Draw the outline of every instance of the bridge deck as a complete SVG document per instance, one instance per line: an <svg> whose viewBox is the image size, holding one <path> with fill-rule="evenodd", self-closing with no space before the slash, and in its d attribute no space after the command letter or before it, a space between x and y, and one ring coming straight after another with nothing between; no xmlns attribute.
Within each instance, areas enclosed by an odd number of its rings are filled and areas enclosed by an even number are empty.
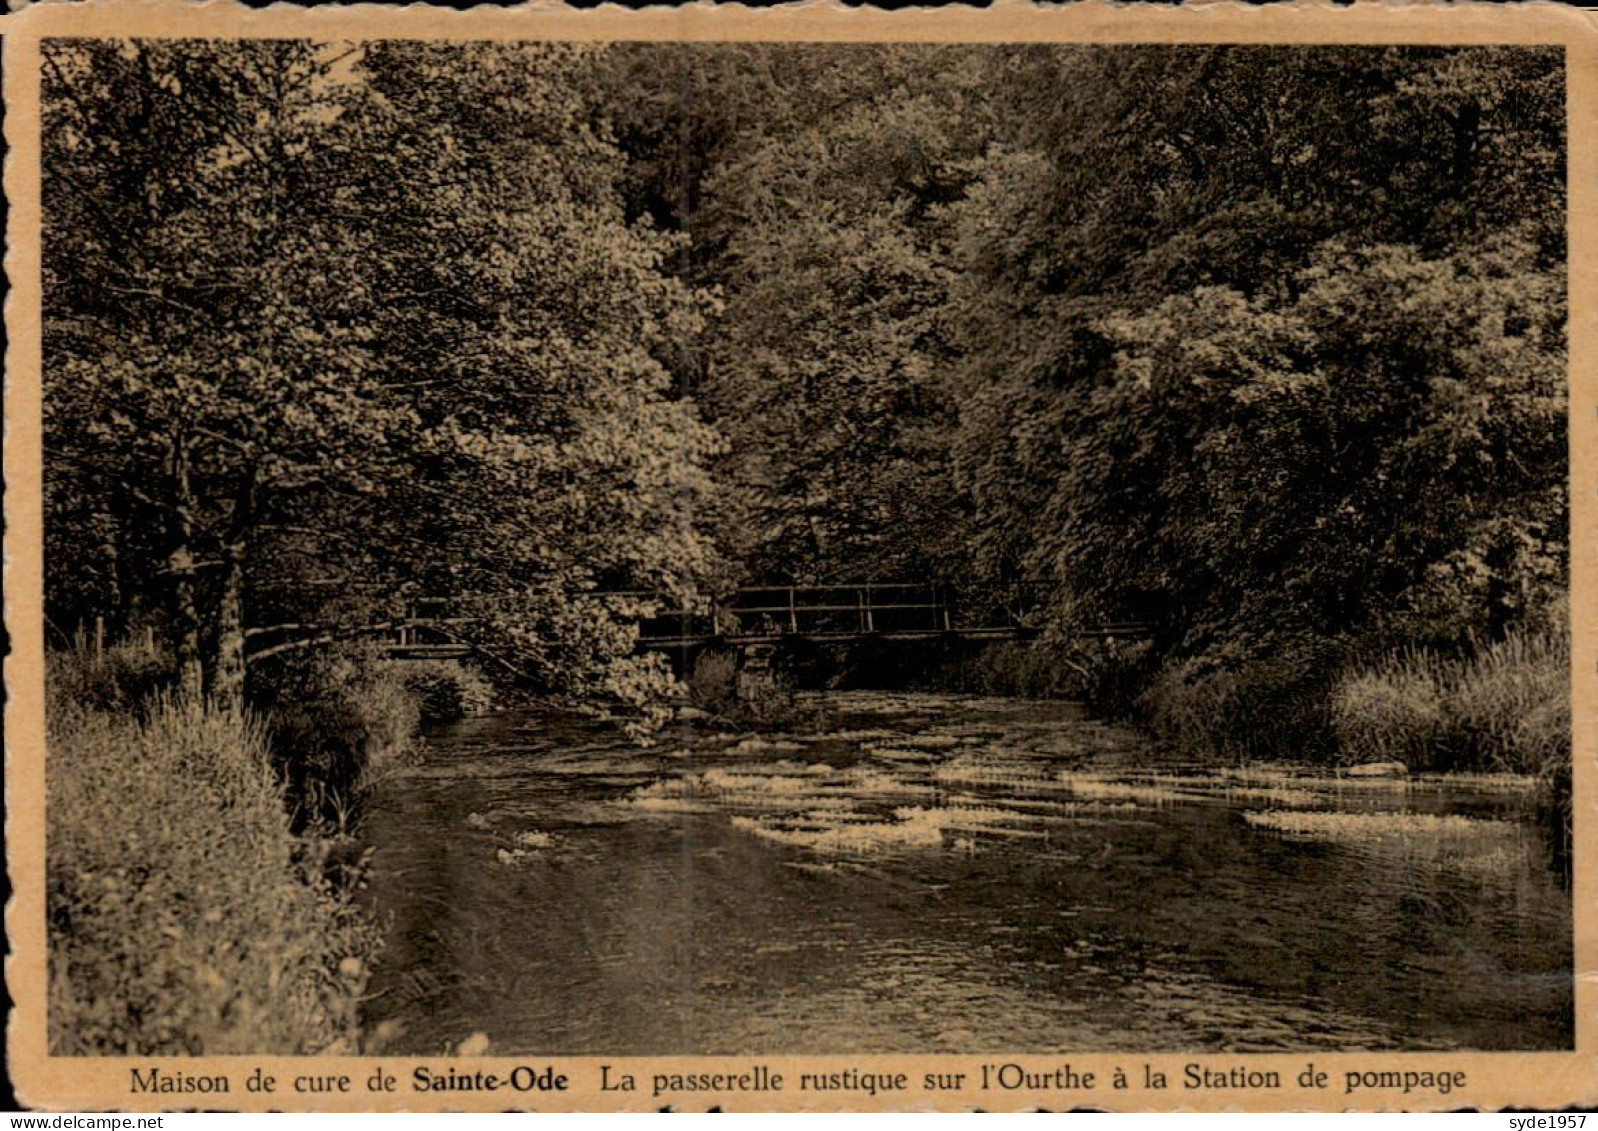
<svg viewBox="0 0 1598 1131"><path fill-rule="evenodd" d="M1036 630L1017 626L977 628L863 631L784 631L761 633L739 633L720 635L699 634L673 637L657 636L642 636L637 645L644 650L663 650L704 645L712 642L734 646L791 641L846 643L868 640L899 641L919 641L955 638L969 640L1001 640L1036 634Z"/></svg>

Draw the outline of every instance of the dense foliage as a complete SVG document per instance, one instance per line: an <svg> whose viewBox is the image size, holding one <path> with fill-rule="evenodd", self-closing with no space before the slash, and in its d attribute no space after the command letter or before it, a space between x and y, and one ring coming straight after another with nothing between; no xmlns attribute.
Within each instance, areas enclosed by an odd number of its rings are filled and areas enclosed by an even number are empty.
<svg viewBox="0 0 1598 1131"><path fill-rule="evenodd" d="M248 632L286 624L339 634L401 614L410 595L457 597L506 666L548 689L603 690L623 699L647 700L664 681L657 667L631 658L631 636L589 592L604 588L681 589L708 568L713 555L692 510L709 485L701 465L717 445L688 402L669 396L668 359L699 330L706 301L661 268L675 241L623 214L616 147L583 125L578 77L592 64L580 48L375 46L362 50L270 41L211 43L54 43L46 56L46 449L51 611L67 619L148 609L174 643L185 687L231 703L241 698Z"/></svg>
<svg viewBox="0 0 1598 1131"><path fill-rule="evenodd" d="M50 561L50 608L67 632L90 612L156 619L173 642L187 683L235 695L249 627L377 622L418 593L455 597L504 671L643 705L669 687L664 671L633 659L625 588L690 593L744 579L936 581L985 597L1043 585L1058 638L1107 617L1151 620L1167 685L1271 671L1272 686L1321 696L1343 664L1412 646L1462 654L1536 616L1566 584L1563 58L1544 48L613 45L84 43L52 46L46 59L47 443Z"/></svg>
<svg viewBox="0 0 1598 1131"><path fill-rule="evenodd" d="M347 901L361 858L348 827L364 786L403 758L418 724L484 709L497 689L453 663L393 665L359 642L392 629L421 598L446 601L489 675L614 706L645 730L683 689L660 659L635 655L637 620L743 582L906 582L1029 611L1043 636L981 650L945 639L918 655L877 640L821 657L835 686L956 679L993 693L1082 696L1194 754L1224 758L1396 760L1417 768L1538 772L1549 822L1570 840L1564 70L1559 50L1540 48L560 44L80 39L43 45L45 603L54 645L78 644L52 671L49 813L52 1049L58 1052L348 1051L374 937ZM710 651L686 682L701 712L739 726L800 725L785 681L750 688L731 653ZM1135 641L1089 641L1081 629L1132 618L1152 628Z"/></svg>
<svg viewBox="0 0 1598 1131"><path fill-rule="evenodd" d="M193 702L156 704L144 716L82 707L76 693L102 663L79 654L51 671L69 684L50 688L51 768L48 791L49 1033L52 1054L172 1055L262 1053L303 1054L358 1051L358 1006L379 941L376 929L356 910L349 891L331 880L315 848L331 844L293 836L282 785L272 771L263 729L239 714L210 711Z"/></svg>
<svg viewBox="0 0 1598 1131"><path fill-rule="evenodd" d="M1084 97L1046 105L1030 94L1030 152L1000 164L963 223L964 350L972 405L960 439L990 567L1054 578L1069 610L1089 618L1133 607L1161 618L1165 644L1192 651L1301 634L1421 634L1455 643L1473 630L1493 633L1562 585L1565 535L1562 73L1557 52L1367 49L1147 48L1127 62L1111 50L1022 53L1026 91L1072 88Z"/></svg>

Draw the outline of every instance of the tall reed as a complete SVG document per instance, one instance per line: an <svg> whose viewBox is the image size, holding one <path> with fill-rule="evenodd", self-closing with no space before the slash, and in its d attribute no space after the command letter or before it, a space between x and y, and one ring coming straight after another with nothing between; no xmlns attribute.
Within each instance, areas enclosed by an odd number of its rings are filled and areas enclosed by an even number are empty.
<svg viewBox="0 0 1598 1131"><path fill-rule="evenodd" d="M1444 655L1426 649L1406 649L1367 666L1347 671L1332 693L1331 715L1341 761L1393 760L1417 769L1497 771L1536 774L1569 758L1570 700L1569 636L1563 625L1539 624L1513 629L1504 639L1459 655Z"/></svg>

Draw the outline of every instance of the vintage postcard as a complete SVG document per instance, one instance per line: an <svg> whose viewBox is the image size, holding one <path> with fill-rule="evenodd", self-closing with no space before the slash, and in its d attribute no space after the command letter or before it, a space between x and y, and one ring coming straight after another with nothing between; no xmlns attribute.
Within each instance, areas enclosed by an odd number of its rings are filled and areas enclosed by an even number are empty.
<svg viewBox="0 0 1598 1131"><path fill-rule="evenodd" d="M5 534L9 1067L22 1103L41 1109L1013 1110L1554 1108L1598 1100L1594 564L1598 45L1591 14L1556 6L1189 6L879 10L294 8L130 2L38 5L3 18L7 223Z"/></svg>

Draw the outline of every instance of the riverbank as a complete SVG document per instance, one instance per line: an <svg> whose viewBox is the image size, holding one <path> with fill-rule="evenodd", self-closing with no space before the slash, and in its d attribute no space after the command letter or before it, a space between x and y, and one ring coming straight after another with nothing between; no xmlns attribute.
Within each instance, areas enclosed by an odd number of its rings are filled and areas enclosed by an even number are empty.
<svg viewBox="0 0 1598 1131"><path fill-rule="evenodd" d="M406 672L358 654L326 655L284 666L258 681L252 709L230 712L174 695L174 663L151 643L128 642L92 653L87 647L51 655L48 667L47 861L51 1050L58 1055L360 1052L358 1005L381 945L380 930L352 897L364 878L366 855L355 826L370 790L409 759L421 720L455 717L482 702L480 680L430 664Z"/></svg>
<svg viewBox="0 0 1598 1131"><path fill-rule="evenodd" d="M1572 828L1569 635L1561 618L1515 628L1499 641L1449 652L1410 647L1367 658L1352 657L1348 648L1317 641L1282 646L1272 655L1227 664L1203 657L1161 667L1132 701L1132 716L1163 742L1227 765L1284 758L1339 767L1372 762L1401 768L1406 774L1521 774L1536 782L1537 807L1554 865L1569 881Z"/></svg>

